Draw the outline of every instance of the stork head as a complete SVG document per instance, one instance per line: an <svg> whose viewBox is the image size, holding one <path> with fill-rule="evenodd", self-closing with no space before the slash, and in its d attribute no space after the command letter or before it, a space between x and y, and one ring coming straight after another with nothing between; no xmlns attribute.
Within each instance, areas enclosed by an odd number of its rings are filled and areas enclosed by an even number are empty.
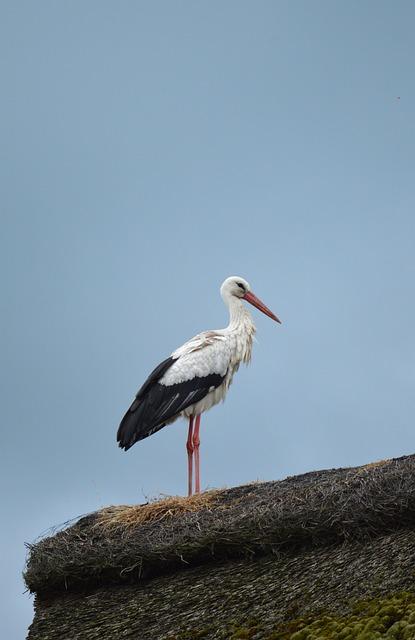
<svg viewBox="0 0 415 640"><path fill-rule="evenodd" d="M223 283L220 290L222 297L227 304L233 296L234 297L245 300L257 308L262 312L280 324L281 322L278 317L252 292L249 283L244 278L237 276L230 276Z"/></svg>

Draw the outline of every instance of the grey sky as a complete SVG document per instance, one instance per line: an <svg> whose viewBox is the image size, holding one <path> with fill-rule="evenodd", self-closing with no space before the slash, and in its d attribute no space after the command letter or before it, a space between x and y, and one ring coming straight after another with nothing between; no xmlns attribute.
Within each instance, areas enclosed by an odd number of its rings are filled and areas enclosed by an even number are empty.
<svg viewBox="0 0 415 640"><path fill-rule="evenodd" d="M253 310L259 332L252 365L238 373L225 404L210 411L202 421L202 486L234 485L256 479L274 479L311 469L359 464L415 451L414 240L415 233L414 160L414 3L407 1L315 1L115 2L101 1L40 2L2 2L0 23L1 121L0 165L2 226L2 384L3 444L1 456L3 579L1 589L3 638L20 640L31 618L31 601L20 579L25 553L23 544L53 525L108 504L136 502L161 493L184 493L186 484L185 423L177 423L123 453L115 446L115 430L134 393L153 366L198 331L228 324L218 287L228 274L247 277L256 293L284 320L281 327Z"/></svg>

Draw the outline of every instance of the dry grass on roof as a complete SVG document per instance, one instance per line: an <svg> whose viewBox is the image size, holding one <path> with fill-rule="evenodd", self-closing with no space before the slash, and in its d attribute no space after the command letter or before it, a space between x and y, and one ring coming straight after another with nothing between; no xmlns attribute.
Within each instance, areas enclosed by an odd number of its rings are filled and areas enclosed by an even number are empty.
<svg viewBox="0 0 415 640"><path fill-rule="evenodd" d="M177 496L163 496L153 500L148 503L139 505L126 505L112 506L102 509L97 515L97 519L94 526L103 530L110 529L134 527L144 524L157 522L181 516L187 513L197 512L203 509L222 508L227 506L219 502L218 497L220 493L219 489L215 489L187 497Z"/></svg>

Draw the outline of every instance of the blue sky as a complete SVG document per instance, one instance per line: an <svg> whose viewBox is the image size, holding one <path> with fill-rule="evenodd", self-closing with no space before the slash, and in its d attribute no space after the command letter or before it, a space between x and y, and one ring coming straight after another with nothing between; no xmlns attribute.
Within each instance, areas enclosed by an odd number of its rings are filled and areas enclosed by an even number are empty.
<svg viewBox="0 0 415 640"><path fill-rule="evenodd" d="M413 2L336 1L116 2L101 1L45 2L1 2L0 59L2 89L0 163L2 231L1 235L3 442L1 457L3 578L1 594L3 637L20 639L32 618L32 602L20 579L25 557L24 541L32 541L51 526L108 504L139 502L162 493L186 492L185 423L177 423L123 453L115 446L115 431L138 386L159 361L198 331L227 325L227 315L218 291L225 276L237 274L247 278L255 292L284 320L281 327L253 310L259 333L251 367L238 372L226 402L202 418L202 486L230 486L258 479L276 479L312 469L359 464L414 452L415 366L414 320L415 240L414 154L415 144Z"/></svg>

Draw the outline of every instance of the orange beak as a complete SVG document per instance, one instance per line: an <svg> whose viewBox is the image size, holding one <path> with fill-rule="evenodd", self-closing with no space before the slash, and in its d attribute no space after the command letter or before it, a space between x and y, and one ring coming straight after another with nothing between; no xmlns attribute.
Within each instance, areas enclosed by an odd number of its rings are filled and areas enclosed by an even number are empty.
<svg viewBox="0 0 415 640"><path fill-rule="evenodd" d="M266 315L277 322L281 324L280 320L264 303L251 292L247 292L242 298L254 306Z"/></svg>

